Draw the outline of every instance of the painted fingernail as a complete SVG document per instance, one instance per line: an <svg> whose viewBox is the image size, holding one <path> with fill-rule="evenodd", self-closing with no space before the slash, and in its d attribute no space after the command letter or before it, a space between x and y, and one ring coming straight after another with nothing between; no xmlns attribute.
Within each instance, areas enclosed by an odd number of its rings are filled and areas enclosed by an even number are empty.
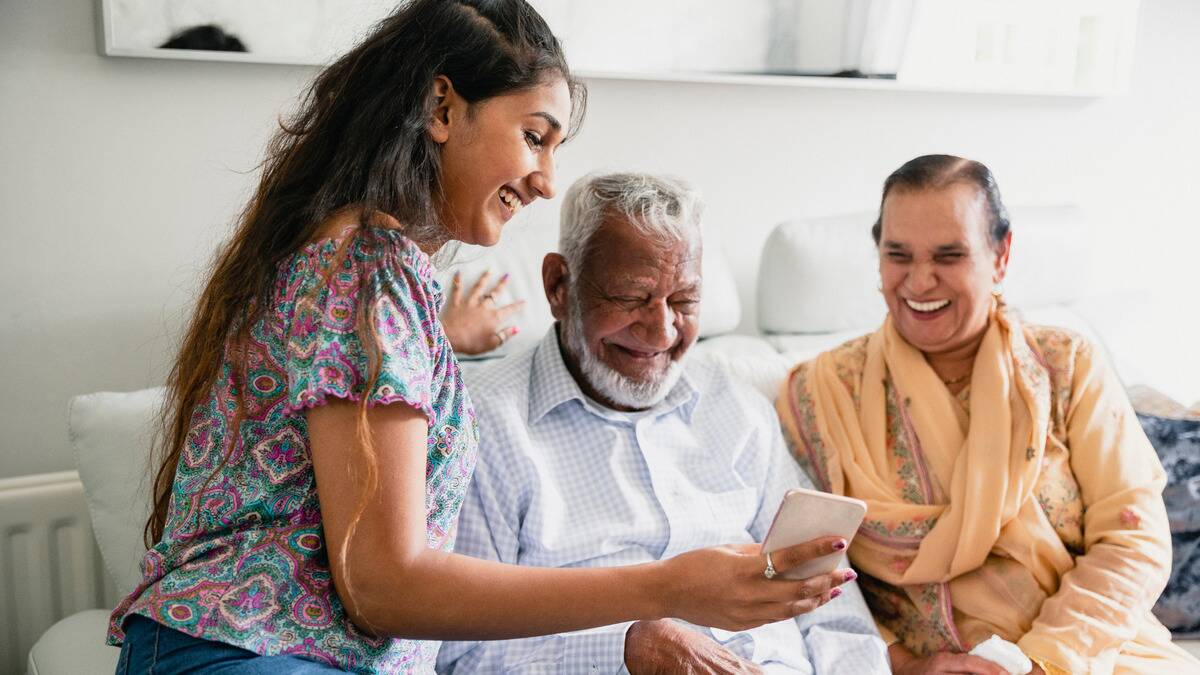
<svg viewBox="0 0 1200 675"><path fill-rule="evenodd" d="M519 331L519 327L514 325L510 329L510 335L515 335L520 332Z"/></svg>
<svg viewBox="0 0 1200 675"><path fill-rule="evenodd" d="M834 599L838 597L842 594L842 590L839 588L835 588L830 591L830 599Z"/></svg>
<svg viewBox="0 0 1200 675"><path fill-rule="evenodd" d="M510 275L509 273L505 273L501 278L500 281L502 282L507 281Z"/></svg>
<svg viewBox="0 0 1200 675"><path fill-rule="evenodd" d="M850 582L855 580L858 576L856 572L852 570L848 570L844 576L845 582Z"/></svg>
<svg viewBox="0 0 1200 675"><path fill-rule="evenodd" d="M845 549L847 544L845 540L840 539L833 544L833 550L840 551Z"/></svg>

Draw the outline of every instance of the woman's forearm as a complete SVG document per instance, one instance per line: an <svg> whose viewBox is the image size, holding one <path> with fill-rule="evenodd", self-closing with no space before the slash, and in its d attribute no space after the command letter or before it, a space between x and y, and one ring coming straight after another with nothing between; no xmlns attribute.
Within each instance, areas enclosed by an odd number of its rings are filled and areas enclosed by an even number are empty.
<svg viewBox="0 0 1200 675"><path fill-rule="evenodd" d="M378 489L365 506L358 503L362 490L357 477L367 474L362 452L354 452L359 414L353 403L333 402L307 412L314 467L334 584L351 620L363 631L378 635L433 639L497 639L556 633L636 619L659 619L672 581L662 569L670 563L655 563L625 568L574 570L519 567L428 549L425 495L427 422L416 409L402 404L370 409L368 416L376 448L387 449L377 453Z"/></svg>
<svg viewBox="0 0 1200 675"><path fill-rule="evenodd" d="M575 569L520 567L427 549L395 573L363 572L355 582L355 606L350 613L357 626L371 633L419 639L474 640L507 639L557 633L632 620L663 618L664 612L661 589L665 577L661 562L615 568Z"/></svg>
<svg viewBox="0 0 1200 675"><path fill-rule="evenodd" d="M690 551L666 560L630 567L595 569L543 569L502 564L428 549L425 495L427 424L411 406L386 406L369 414L376 447L389 449L377 454L377 488L365 504L359 504L360 478L368 472L361 453L352 452L358 412L351 403L330 403L308 412L313 462L332 577L349 618L368 634L427 639L498 639L557 633L633 620L673 617L728 630L744 630L811 611L823 602L831 588L846 582L848 570L839 570L800 581L764 577L765 560L758 545L740 544ZM836 552L843 543L838 537L827 537L774 552L774 564L779 571Z"/></svg>

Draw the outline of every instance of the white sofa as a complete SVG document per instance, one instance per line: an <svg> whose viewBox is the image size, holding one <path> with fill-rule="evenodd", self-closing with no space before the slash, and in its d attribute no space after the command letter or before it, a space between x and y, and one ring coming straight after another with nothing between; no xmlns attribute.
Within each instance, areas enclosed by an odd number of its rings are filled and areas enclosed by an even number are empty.
<svg viewBox="0 0 1200 675"><path fill-rule="evenodd" d="M859 215L782 223L766 243L757 286L757 335L734 335L741 313L738 290L719 241L710 234L704 260L704 300L701 307L701 336L693 356L715 360L771 397L790 366L877 325L885 312L876 288L877 275L869 231L873 215ZM1170 373L1172 386L1159 387L1186 403L1199 398L1200 373L1186 373L1180 377L1174 362L1157 362L1154 350L1139 349L1147 328L1129 320L1128 311L1114 316L1111 305L1088 297L1086 230L1076 209L1069 207L1013 209L1015 246L1005 294L1033 320L1075 328L1107 346L1126 384L1155 384L1154 373ZM70 408L71 437L105 567L119 589L130 589L137 579L147 500L146 460L152 415L160 400L161 389L126 393L100 393L77 397ZM460 270L468 281L483 269L510 274L509 295L529 301L516 320L522 331L496 357L521 349L536 341L553 321L541 290L540 260L555 244L555 232L548 228L515 229L495 250L463 249L442 274ZM43 634L28 656L30 674L113 673L118 650L102 645L107 610L91 610L65 618ZM1186 645L1200 655L1200 644Z"/></svg>

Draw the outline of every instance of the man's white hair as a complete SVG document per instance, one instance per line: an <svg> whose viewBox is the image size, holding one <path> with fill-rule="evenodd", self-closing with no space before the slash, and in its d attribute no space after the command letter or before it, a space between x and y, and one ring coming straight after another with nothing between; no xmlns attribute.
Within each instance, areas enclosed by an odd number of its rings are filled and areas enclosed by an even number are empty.
<svg viewBox="0 0 1200 675"><path fill-rule="evenodd" d="M582 268L591 239L607 218L619 218L628 222L645 236L664 242L689 241L700 235L700 221L703 209L700 194L682 179L643 173L624 172L604 174L590 174L576 181L566 193L561 211L559 252L566 260L572 284Z"/></svg>

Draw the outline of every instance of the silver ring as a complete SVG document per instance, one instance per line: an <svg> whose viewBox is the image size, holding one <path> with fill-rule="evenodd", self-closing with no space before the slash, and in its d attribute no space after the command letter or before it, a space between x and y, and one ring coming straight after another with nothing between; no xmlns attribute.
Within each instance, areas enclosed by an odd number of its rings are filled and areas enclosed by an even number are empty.
<svg viewBox="0 0 1200 675"><path fill-rule="evenodd" d="M773 564L770 553L765 553L766 561L766 567L763 573L764 577L769 580L775 578L778 574Z"/></svg>
<svg viewBox="0 0 1200 675"><path fill-rule="evenodd" d="M494 333L498 338L501 344L505 343L509 336L508 330L504 328L498 330Z"/></svg>

